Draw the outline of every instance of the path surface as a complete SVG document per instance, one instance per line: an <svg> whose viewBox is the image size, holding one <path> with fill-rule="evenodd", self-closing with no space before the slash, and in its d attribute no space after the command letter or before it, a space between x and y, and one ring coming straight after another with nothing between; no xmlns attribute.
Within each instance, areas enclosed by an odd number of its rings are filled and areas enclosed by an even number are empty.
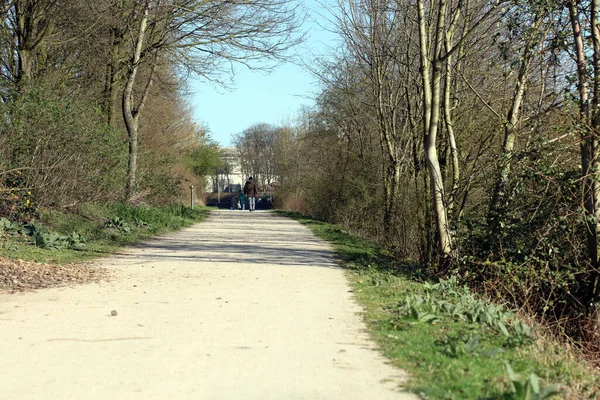
<svg viewBox="0 0 600 400"><path fill-rule="evenodd" d="M330 248L297 222L264 212L223 211L214 211L208 220L183 231L146 242L101 263L115 271L115 279L109 282L10 295L0 294L0 399L237 399L305 399L309 400L332 399L416 399L398 389L403 373L389 366L367 339L360 314L342 270L336 267Z"/></svg>

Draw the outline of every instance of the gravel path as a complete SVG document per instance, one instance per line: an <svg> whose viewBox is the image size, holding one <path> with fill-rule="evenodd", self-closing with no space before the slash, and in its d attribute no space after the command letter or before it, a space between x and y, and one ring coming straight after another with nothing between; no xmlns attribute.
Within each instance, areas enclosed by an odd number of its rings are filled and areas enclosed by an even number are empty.
<svg viewBox="0 0 600 400"><path fill-rule="evenodd" d="M171 235L151 240L101 262L115 276L111 281L13 294L0 294L0 396L3 400L16 399L300 399L417 399L399 390L404 373L392 367L374 350L365 333L359 307L354 301L343 271L335 266L330 248L297 222L267 212L215 211L205 222Z"/></svg>

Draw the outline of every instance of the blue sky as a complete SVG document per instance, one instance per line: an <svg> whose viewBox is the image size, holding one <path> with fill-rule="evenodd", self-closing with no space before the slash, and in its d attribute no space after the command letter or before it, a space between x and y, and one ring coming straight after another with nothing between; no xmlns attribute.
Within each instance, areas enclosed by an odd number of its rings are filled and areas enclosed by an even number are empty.
<svg viewBox="0 0 600 400"><path fill-rule="evenodd" d="M313 76L301 67L292 63L288 63L280 66L270 74L251 70L239 65L235 76L235 87L231 90L216 88L212 84L193 79L190 83L191 94L189 100L192 106L195 120L207 124L210 130L212 138L224 146L231 146L231 136L241 132L255 123L263 122L276 125L293 121L302 105L314 105L313 99L320 86ZM316 24L310 21L305 24L304 29L309 31L308 40L295 51L310 63L311 53L320 55L327 52L327 48L331 43L333 35L325 31ZM318 20L322 24L328 23L318 13L327 14L315 0L306 0L305 5L309 10L310 16Z"/></svg>

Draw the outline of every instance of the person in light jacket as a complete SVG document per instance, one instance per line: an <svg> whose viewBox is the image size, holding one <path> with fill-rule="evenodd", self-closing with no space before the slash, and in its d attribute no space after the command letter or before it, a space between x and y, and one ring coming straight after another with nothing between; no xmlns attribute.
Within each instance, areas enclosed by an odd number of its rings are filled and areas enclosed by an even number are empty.
<svg viewBox="0 0 600 400"><path fill-rule="evenodd" d="M251 212L255 210L255 199L258 193L256 183L254 182L252 177L249 177L245 184L243 189L243 193L248 197L249 207L249 211Z"/></svg>

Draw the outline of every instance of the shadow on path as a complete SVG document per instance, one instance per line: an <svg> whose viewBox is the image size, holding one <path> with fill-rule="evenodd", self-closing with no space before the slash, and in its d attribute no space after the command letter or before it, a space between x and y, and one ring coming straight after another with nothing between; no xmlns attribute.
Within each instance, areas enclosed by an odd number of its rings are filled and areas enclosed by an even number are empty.
<svg viewBox="0 0 600 400"><path fill-rule="evenodd" d="M309 229L295 221L267 212L249 212L226 210L213 211L207 220L177 233L152 239L135 245L131 251L117 253L118 258L131 260L139 259L140 263L178 259L182 261L193 261L223 263L242 263L300 266L306 265L333 268L337 268L335 256L329 245L314 236Z"/></svg>

